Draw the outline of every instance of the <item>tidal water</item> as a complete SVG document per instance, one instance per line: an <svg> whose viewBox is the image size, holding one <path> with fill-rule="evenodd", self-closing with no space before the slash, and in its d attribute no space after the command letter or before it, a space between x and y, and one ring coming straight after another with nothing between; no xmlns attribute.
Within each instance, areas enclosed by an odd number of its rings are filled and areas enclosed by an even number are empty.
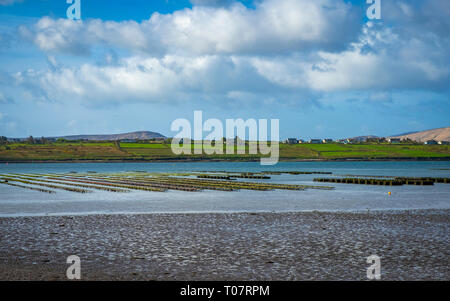
<svg viewBox="0 0 450 301"><path fill-rule="evenodd" d="M347 184L321 183L313 182L313 178L322 175L284 175L271 175L271 180L257 180L278 183L334 186L335 190L322 190L310 189L303 191L278 190L261 192L244 190L231 192L212 191L190 192L175 191L159 192L133 191L129 193L120 193L97 191L87 194L82 194L57 190L56 194L49 194L0 184L0 216L72 215L85 214L153 213L220 212L275 212L324 211L352 211L414 209L450 209L450 184L435 184L431 186L414 186L406 185L397 187ZM111 172L142 171L155 172L222 171L257 172L262 171L324 171L331 172L335 175L376 175L417 177L421 176L450 177L450 162L443 161L427 162L358 162L281 162L274 166L262 166L257 162L209 162L187 163L53 163L0 164L0 173L64 173L72 171L81 172L94 171L102 173Z"/></svg>

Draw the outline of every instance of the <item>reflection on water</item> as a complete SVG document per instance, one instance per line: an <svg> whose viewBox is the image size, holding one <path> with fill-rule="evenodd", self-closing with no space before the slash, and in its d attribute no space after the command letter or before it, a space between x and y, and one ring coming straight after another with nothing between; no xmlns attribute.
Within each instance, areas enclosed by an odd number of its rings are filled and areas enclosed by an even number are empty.
<svg viewBox="0 0 450 301"><path fill-rule="evenodd" d="M312 210L341 211L387 209L405 209L450 208L450 184L436 184L432 186L412 186L408 185L396 187L325 183L336 188L330 191L315 190L295 191L248 191L244 190L231 192L212 191L190 192L175 191L157 192L134 191L130 193L120 193L97 191L87 194L80 194L63 191L51 195L0 184L0 216L60 214L119 213L180 212L210 212L307 211ZM302 171L328 171L338 174L403 176L419 176L450 177L450 162L282 162L274 166L260 166L258 162L204 162L200 163L71 163L39 164L0 164L0 173L63 173L72 171L81 172L93 171L102 172L144 171L153 172L212 171L235 171L248 172L293 170ZM319 185L311 180L318 175L284 175L272 175L270 180L260 181L293 184Z"/></svg>

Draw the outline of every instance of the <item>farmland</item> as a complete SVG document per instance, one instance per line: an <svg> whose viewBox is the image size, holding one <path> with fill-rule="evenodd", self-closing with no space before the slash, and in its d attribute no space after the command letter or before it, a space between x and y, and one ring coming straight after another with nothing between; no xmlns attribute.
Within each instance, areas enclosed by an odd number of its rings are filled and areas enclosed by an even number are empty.
<svg viewBox="0 0 450 301"><path fill-rule="evenodd" d="M78 161L155 161L178 160L219 160L244 161L259 160L260 155L249 154L248 147L245 147L245 154L237 154L236 148L243 150L244 146L235 146L235 153L230 155L224 154L190 154L174 155L169 144L161 143L125 143L103 142L60 142L56 143L38 144L14 143L6 145L0 145L0 162L50 162L59 161L63 162ZM450 146L444 145L398 144L333 144L298 144L292 145L280 144L280 161L311 160L337 160L350 159L371 160L394 159L450 159ZM201 145L192 145L191 149L199 149Z"/></svg>

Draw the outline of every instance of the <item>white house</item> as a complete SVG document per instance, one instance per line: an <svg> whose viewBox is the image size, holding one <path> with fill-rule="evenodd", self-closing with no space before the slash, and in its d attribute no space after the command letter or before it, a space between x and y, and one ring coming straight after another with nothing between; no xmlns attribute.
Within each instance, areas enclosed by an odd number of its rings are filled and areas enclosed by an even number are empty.
<svg viewBox="0 0 450 301"><path fill-rule="evenodd" d="M430 145L437 145L438 143L438 142L432 139L433 140L428 140L423 144Z"/></svg>
<svg viewBox="0 0 450 301"><path fill-rule="evenodd" d="M285 143L288 144L297 144L300 142L295 138L289 138L287 139L286 139Z"/></svg>
<svg viewBox="0 0 450 301"><path fill-rule="evenodd" d="M389 138L386 140L390 143L400 143L401 141L401 139L399 138Z"/></svg>
<svg viewBox="0 0 450 301"><path fill-rule="evenodd" d="M322 144L322 140L320 139L310 139L309 143L314 144Z"/></svg>

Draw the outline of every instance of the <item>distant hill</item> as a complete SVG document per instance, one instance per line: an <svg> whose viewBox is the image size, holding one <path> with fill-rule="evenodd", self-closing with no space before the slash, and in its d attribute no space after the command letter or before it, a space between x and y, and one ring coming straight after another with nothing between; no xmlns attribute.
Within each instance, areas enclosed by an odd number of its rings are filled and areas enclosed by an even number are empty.
<svg viewBox="0 0 450 301"><path fill-rule="evenodd" d="M159 133L148 131L137 131L135 132L126 133L118 134L111 134L89 135L75 135L56 137L51 137L56 139L61 138L68 140L121 140L125 139L140 140L145 140L155 138L167 138Z"/></svg>
<svg viewBox="0 0 450 301"><path fill-rule="evenodd" d="M392 138L410 139L416 141L420 142L424 142L428 140L445 141L450 141L450 127L445 127L443 128L433 129L429 130L400 135L396 136L392 136Z"/></svg>
<svg viewBox="0 0 450 301"><path fill-rule="evenodd" d="M404 136L417 133L420 131L413 131L411 132L407 132L399 134L388 136L391 137L395 137Z"/></svg>

